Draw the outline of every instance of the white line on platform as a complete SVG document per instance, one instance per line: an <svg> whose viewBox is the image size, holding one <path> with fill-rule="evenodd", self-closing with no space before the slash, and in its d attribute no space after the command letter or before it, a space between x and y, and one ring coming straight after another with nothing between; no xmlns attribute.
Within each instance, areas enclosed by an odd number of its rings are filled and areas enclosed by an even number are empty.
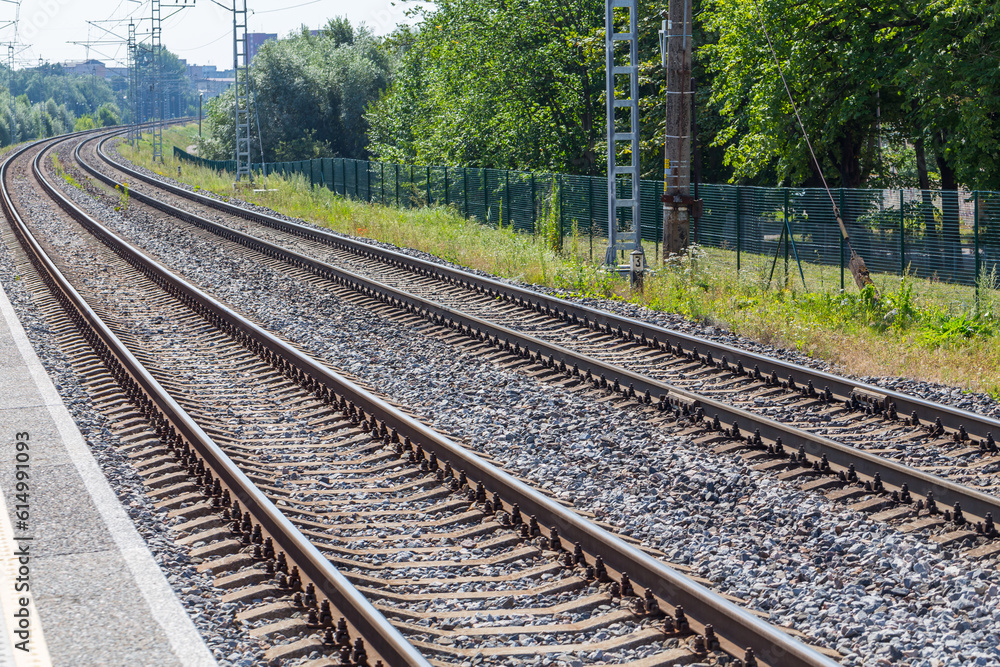
<svg viewBox="0 0 1000 667"><path fill-rule="evenodd" d="M144 597L152 615L164 631L172 650L182 664L194 667L215 667L216 662L149 550L115 495L31 345L5 292L0 288L0 308L16 344L65 445L67 451L91 496L93 502Z"/></svg>
<svg viewBox="0 0 1000 667"><path fill-rule="evenodd" d="M0 538L0 612L3 616L6 633L0 644L0 664L21 667L46 667L52 664L29 582L22 586L18 586L19 568L23 565L27 573L34 549L32 540L16 540L7 509L5 494L0 490ZM22 546L27 553L24 557L17 555ZM29 590L18 590L18 588L29 588ZM22 582L28 577L21 577Z"/></svg>

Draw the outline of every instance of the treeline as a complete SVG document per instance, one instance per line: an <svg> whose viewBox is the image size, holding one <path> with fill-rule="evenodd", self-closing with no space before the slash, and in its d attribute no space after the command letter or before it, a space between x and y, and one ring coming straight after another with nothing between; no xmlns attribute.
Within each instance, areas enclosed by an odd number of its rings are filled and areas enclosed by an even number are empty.
<svg viewBox="0 0 1000 667"><path fill-rule="evenodd" d="M364 110L390 85L392 57L390 51L364 27L355 28L345 19L333 19L314 37L308 30L289 38L265 43L254 58L251 77L256 103L252 116L254 160L260 160L256 129L259 122L264 159L269 162L338 156L363 157L367 156L368 128ZM210 134L199 146L200 154L210 159L231 159L234 154L234 92L232 88L210 103L205 121Z"/></svg>
<svg viewBox="0 0 1000 667"><path fill-rule="evenodd" d="M15 138L19 142L97 127L116 125L121 122L121 112L116 102L116 93L106 80L67 73L60 65L46 65L37 68L15 71L12 80L12 88L15 95L14 108L5 93L0 98L0 146L10 145ZM4 80L11 75L8 70L1 73Z"/></svg>
<svg viewBox="0 0 1000 667"><path fill-rule="evenodd" d="M1000 189L1000 77L1000 41L990 38L999 19L991 4L980 0L919 0L902 4L869 0L694 0L696 115L702 181L766 185L818 185L820 181L779 76L779 64L809 132L823 174L831 186ZM363 157L402 162L599 174L605 172L604 0L429 0L413 24L381 40L342 19L333 20L317 37L304 33L265 45L254 61L252 73L266 161L328 156ZM643 174L655 179L661 173L664 114L664 73L660 65L658 31L666 0L640 2L640 79ZM203 156L219 159L232 157L232 93L214 102L208 115L211 138L202 145ZM773 41L774 57L765 38L765 28Z"/></svg>
<svg viewBox="0 0 1000 667"><path fill-rule="evenodd" d="M735 179L770 182L818 184L820 178L813 167L761 27L763 21L827 178L843 186L881 185L1000 190L1000 78L1000 44L995 37L998 18L994 4L975 0L916 0L900 3L877 0L706 0L698 16L709 40L699 49L699 60L706 69L711 90L710 104L723 120L714 141L725 148L725 160Z"/></svg>

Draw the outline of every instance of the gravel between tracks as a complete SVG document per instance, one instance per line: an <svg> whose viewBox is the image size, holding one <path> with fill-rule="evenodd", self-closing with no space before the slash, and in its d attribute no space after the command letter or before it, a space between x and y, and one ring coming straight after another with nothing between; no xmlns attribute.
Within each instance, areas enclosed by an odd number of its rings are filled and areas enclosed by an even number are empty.
<svg viewBox="0 0 1000 667"><path fill-rule="evenodd" d="M812 357L799 351L762 343L710 323L694 322L676 314L662 312L616 300L579 297L566 290L543 287L512 279L504 278L449 262L429 253L365 238L351 237L356 240L421 259L554 296L582 305L600 309L727 345L827 372L954 407L1000 419L1000 403L986 394L969 392L943 384L889 376L863 376L846 373L829 362ZM262 206L251 204L235 198L226 199L204 191L197 191L202 195L213 197L284 220L312 226L340 236L345 236L303 220L287 216ZM112 158L147 175L193 192L194 188L188 184L164 177L121 156L116 149L117 144L108 143L106 150Z"/></svg>
<svg viewBox="0 0 1000 667"><path fill-rule="evenodd" d="M237 308L422 413L438 427L461 434L469 444L498 458L508 470L525 476L664 551L714 581L718 590L743 597L775 621L793 626L844 654L844 665L890 665L903 663L920 667L997 664L1000 614L995 607L1000 585L995 559L972 563L917 536L905 536L821 498L748 469L733 458L711 455L687 440L648 427L639 413L599 405L456 351L450 347L332 298L329 293L220 250L217 244L146 218L136 207L125 221L101 208L102 219ZM925 386L925 396L976 409L950 389ZM785 357L818 368L821 364L789 352ZM93 209L94 201L78 195L77 199ZM687 324L702 336L713 333ZM763 352L774 352L764 346L749 346Z"/></svg>
<svg viewBox="0 0 1000 667"><path fill-rule="evenodd" d="M218 604L211 577L197 572L186 548L177 545L165 514L156 510L148 497L141 478L124 455L120 453L121 441L109 430L107 419L94 406L87 392L80 384L68 360L41 316L16 268L12 253L5 243L0 242L0 284L8 296L36 352L117 496L221 667L247 667L263 663L263 653L256 643L248 641L235 621L236 606ZM40 213L38 193L22 182L17 187L18 202L31 201L33 210Z"/></svg>

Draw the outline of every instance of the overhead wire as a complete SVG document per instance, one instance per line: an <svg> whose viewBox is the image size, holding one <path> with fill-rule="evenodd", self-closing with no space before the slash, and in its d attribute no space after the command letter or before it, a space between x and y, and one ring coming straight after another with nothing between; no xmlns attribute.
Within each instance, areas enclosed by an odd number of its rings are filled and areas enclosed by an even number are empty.
<svg viewBox="0 0 1000 667"><path fill-rule="evenodd" d="M310 2L306 2L301 4L278 8L279 9L266 10L262 10L254 11L254 14L262 14L279 12L297 8L304 7L310 5L317 4L324 0L311 0Z"/></svg>
<svg viewBox="0 0 1000 667"><path fill-rule="evenodd" d="M212 45L223 39L232 35L232 32L227 30L227 31L217 38L208 43L195 47L178 49L174 49L174 51L181 52L188 52L198 50Z"/></svg>

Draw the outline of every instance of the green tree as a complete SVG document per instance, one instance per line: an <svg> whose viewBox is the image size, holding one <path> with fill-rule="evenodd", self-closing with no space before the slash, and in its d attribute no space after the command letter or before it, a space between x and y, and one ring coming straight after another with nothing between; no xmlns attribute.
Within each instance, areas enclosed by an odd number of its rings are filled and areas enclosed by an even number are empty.
<svg viewBox="0 0 1000 667"><path fill-rule="evenodd" d="M909 49L910 61L898 72L897 81L909 94L914 133L933 153L943 189L953 189L957 183L972 189L1000 190L1000 160L996 148L1000 143L1000 82L996 74L1000 69L1000 46L995 37L1000 17L995 3L978 0L923 0L919 15L919 29Z"/></svg>
<svg viewBox="0 0 1000 667"><path fill-rule="evenodd" d="M74 127L74 131L78 132L96 129L97 126L93 118L89 115L83 115L76 120Z"/></svg>
<svg viewBox="0 0 1000 667"><path fill-rule="evenodd" d="M98 127L109 127L118 125L120 122L121 111L114 103L104 103L96 111L94 115L94 120Z"/></svg>
<svg viewBox="0 0 1000 667"><path fill-rule="evenodd" d="M111 86L103 77L69 74L61 65L45 64L39 67L14 71L13 86L16 94L25 94L32 104L44 103L51 99L78 115L95 111L102 104L115 101L116 96Z"/></svg>
<svg viewBox="0 0 1000 667"><path fill-rule="evenodd" d="M860 187L878 171L879 110L882 125L901 124L905 109L905 91L900 89L895 76L907 59L906 46L916 29L916 18L911 5L883 2L807 0L709 0L701 20L717 38L698 51L712 77L712 100L727 123L715 140L726 147L725 159L737 180L752 180L759 176L789 184L819 185L820 180L765 36L763 23L812 143L824 175L831 186Z"/></svg>
<svg viewBox="0 0 1000 667"><path fill-rule="evenodd" d="M599 144L603 135L603 3L599 0L435 0L433 9L424 12L419 26L399 30L390 45L403 55L393 87L369 111L371 151L382 159L456 165L468 164L492 167L547 169L591 174L600 165Z"/></svg>
<svg viewBox="0 0 1000 667"><path fill-rule="evenodd" d="M712 98L726 124L717 137L737 180L817 185L819 180L761 28L764 22L826 178L833 185L917 185L927 190L932 184L928 163L933 166L942 189L954 192L960 184L973 189L1000 189L1000 162L995 149L1000 139L997 110L1000 106L1000 46L992 36L998 20L995 3L978 0L918 0L912 3L853 0L708 0L700 19L714 37L699 53L712 77ZM890 169L916 174L916 183L891 178ZM946 210L945 218L958 219ZM879 150L887 142L890 150Z"/></svg>
<svg viewBox="0 0 1000 667"><path fill-rule="evenodd" d="M251 75L255 90L256 112L259 116L265 160L295 160L338 155L353 158L366 157L368 123L364 115L365 108L389 85L391 73L389 55L380 48L378 40L364 27L352 28L346 19L335 19L315 38L307 32L265 44L254 59ZM206 123L210 136L200 148L204 156L219 159L231 159L234 152L234 93L231 89L209 104ZM259 159L254 126L254 158Z"/></svg>

